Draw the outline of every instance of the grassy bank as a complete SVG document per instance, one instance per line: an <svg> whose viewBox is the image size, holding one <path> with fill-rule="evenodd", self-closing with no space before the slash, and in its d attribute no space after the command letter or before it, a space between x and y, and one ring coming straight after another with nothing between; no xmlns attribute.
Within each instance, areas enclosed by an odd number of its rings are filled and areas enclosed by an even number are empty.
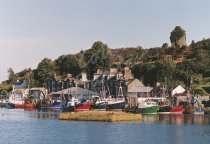
<svg viewBox="0 0 210 144"><path fill-rule="evenodd" d="M141 115L139 114L134 114L122 112L118 112L104 111L85 111L87 112L83 112L65 113L61 113L59 116L59 120L68 120L85 121L96 121L113 122L132 121L140 121L141 119Z"/></svg>

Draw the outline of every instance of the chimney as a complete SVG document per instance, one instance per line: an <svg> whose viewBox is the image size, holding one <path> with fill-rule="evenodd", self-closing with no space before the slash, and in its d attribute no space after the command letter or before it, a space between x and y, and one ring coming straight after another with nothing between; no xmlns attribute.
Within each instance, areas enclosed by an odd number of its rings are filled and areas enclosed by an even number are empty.
<svg viewBox="0 0 210 144"><path fill-rule="evenodd" d="M87 79L87 75L84 71L82 74L82 82L87 82L88 80Z"/></svg>

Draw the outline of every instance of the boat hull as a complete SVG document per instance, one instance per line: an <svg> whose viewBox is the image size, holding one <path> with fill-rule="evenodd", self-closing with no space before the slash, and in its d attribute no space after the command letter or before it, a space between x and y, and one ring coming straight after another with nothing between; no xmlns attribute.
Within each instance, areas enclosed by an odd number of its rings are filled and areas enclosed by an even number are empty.
<svg viewBox="0 0 210 144"><path fill-rule="evenodd" d="M180 106L176 106L178 107L171 107L170 112L172 114L183 114L184 110L184 108Z"/></svg>
<svg viewBox="0 0 210 144"><path fill-rule="evenodd" d="M57 109L62 109L62 103L60 102L56 103L53 103L46 107L48 109L54 109L52 110Z"/></svg>
<svg viewBox="0 0 210 144"><path fill-rule="evenodd" d="M170 106L166 105L168 106L160 106L157 113L160 114L170 114Z"/></svg>
<svg viewBox="0 0 210 144"><path fill-rule="evenodd" d="M146 114L157 114L158 108L158 106L149 106L151 107L139 108L137 109L137 113Z"/></svg>
<svg viewBox="0 0 210 144"><path fill-rule="evenodd" d="M35 109L37 107L33 104L24 104L24 109Z"/></svg>
<svg viewBox="0 0 210 144"><path fill-rule="evenodd" d="M92 106L93 110L101 110L102 111L107 109L108 105L108 103L106 102L98 102L100 103L96 103L93 107Z"/></svg>
<svg viewBox="0 0 210 144"><path fill-rule="evenodd" d="M8 107L8 103L0 103L0 107Z"/></svg>
<svg viewBox="0 0 210 144"><path fill-rule="evenodd" d="M15 103L14 108L19 109L24 109L24 104L16 104Z"/></svg>
<svg viewBox="0 0 210 144"><path fill-rule="evenodd" d="M81 103L78 105L76 107L74 111L77 112L85 111L89 111L91 106L91 103L89 102L85 102L87 103Z"/></svg>
<svg viewBox="0 0 210 144"><path fill-rule="evenodd" d="M125 102L123 101L119 101L121 102L115 101L117 102L109 102L111 103L108 102L107 110L108 109L109 110L123 110L125 107Z"/></svg>
<svg viewBox="0 0 210 144"><path fill-rule="evenodd" d="M204 111L200 109L195 109L193 112L193 114L198 115L204 115Z"/></svg>

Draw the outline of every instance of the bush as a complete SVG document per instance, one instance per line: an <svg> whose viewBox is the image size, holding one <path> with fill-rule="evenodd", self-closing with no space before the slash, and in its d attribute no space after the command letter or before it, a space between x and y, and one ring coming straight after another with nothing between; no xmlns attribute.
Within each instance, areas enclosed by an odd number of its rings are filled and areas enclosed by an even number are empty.
<svg viewBox="0 0 210 144"><path fill-rule="evenodd" d="M210 93L210 86L204 86L206 87L202 87L209 95Z"/></svg>
<svg viewBox="0 0 210 144"><path fill-rule="evenodd" d="M210 70L206 70L203 75L203 77L210 77Z"/></svg>
<svg viewBox="0 0 210 144"><path fill-rule="evenodd" d="M204 93L205 93L203 89L197 88L195 88L194 91L196 94L204 95Z"/></svg>

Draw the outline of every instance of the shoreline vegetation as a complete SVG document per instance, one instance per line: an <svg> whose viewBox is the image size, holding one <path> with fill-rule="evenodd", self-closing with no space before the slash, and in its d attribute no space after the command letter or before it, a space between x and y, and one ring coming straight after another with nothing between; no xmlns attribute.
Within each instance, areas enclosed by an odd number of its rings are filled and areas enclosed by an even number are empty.
<svg viewBox="0 0 210 144"><path fill-rule="evenodd" d="M142 115L140 114L134 114L123 112L105 111L86 111L82 112L65 112L60 114L58 119L60 120L64 120L81 121L95 121L112 122L123 122L136 121L140 121L142 119Z"/></svg>

